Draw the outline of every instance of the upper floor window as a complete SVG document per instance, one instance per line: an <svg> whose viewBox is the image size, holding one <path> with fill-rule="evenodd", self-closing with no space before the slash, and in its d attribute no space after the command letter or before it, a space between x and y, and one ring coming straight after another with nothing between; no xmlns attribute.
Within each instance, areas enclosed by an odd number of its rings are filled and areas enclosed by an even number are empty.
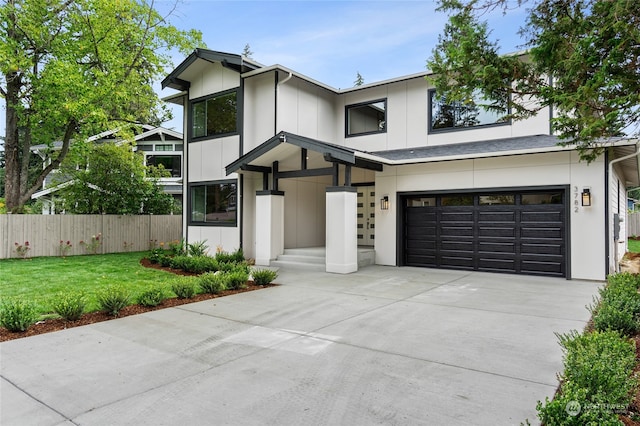
<svg viewBox="0 0 640 426"><path fill-rule="evenodd" d="M220 136L235 133L237 132L237 89L232 91L222 92L202 100L196 101L192 103L192 137L197 138L211 136Z"/></svg>
<svg viewBox="0 0 640 426"><path fill-rule="evenodd" d="M478 98L474 98L469 102L447 102L446 98L437 96L435 90L429 90L429 131L434 132L452 130L459 130L483 126L510 124L508 120L503 117L508 113L507 109L499 111L493 109L489 110L481 106L482 101Z"/></svg>
<svg viewBox="0 0 640 426"><path fill-rule="evenodd" d="M162 168L170 173L171 177L181 177L181 163L182 159L181 155L147 155L146 162L148 166L155 166L157 167L162 166Z"/></svg>
<svg viewBox="0 0 640 426"><path fill-rule="evenodd" d="M386 99L382 99L369 102L350 105L346 106L346 136L352 136L386 132Z"/></svg>

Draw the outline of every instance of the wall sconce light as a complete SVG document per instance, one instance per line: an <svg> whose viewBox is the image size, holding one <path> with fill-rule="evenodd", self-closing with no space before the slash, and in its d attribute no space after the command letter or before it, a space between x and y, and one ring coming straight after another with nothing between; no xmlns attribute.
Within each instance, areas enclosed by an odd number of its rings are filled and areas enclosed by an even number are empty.
<svg viewBox="0 0 640 426"><path fill-rule="evenodd" d="M385 196L381 198L380 202L381 210L388 210L390 205L389 197L385 195Z"/></svg>
<svg viewBox="0 0 640 426"><path fill-rule="evenodd" d="M581 194L582 206L591 206L591 196L590 189L588 188L583 188L583 190Z"/></svg>

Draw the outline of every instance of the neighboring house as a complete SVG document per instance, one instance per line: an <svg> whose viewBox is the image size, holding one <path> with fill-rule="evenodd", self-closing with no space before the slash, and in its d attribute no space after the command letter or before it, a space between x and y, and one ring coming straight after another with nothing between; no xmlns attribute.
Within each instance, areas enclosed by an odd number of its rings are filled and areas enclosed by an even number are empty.
<svg viewBox="0 0 640 426"><path fill-rule="evenodd" d="M499 122L498 117L459 105L449 105L438 99L422 73L341 90L336 89L279 65L263 66L240 55L197 49L161 83L180 92L165 99L184 106L185 163L183 232L188 242L201 241L230 250L240 247L260 265L267 265L289 248L326 246L326 272L348 273L358 269L358 246L372 246L376 264L461 269L565 277L569 279L603 280L626 250L626 233L614 216L624 220L627 210L625 188L639 185L637 141L619 139L606 154L590 164L580 161L574 148L557 146L558 139L549 132L552 113L547 107L530 120Z"/></svg>
<svg viewBox="0 0 640 426"><path fill-rule="evenodd" d="M181 133L166 128L147 125L143 125L140 132L134 138L135 143L133 151L141 151L144 155L146 165L163 165L165 169L170 172L171 177L161 178L157 181L166 193L171 194L178 202L182 202L182 165L183 137ZM53 170L45 179L43 183L43 189L33 194L31 198L43 201L43 214L56 214L55 194L58 190L69 184L69 182L57 183L56 176L57 171ZM89 137L88 141L96 143L118 143L126 142L118 138L116 130L111 130ZM62 142L55 142L52 148L46 145L35 145L30 149L46 161L49 157L48 153L52 150L60 149Z"/></svg>

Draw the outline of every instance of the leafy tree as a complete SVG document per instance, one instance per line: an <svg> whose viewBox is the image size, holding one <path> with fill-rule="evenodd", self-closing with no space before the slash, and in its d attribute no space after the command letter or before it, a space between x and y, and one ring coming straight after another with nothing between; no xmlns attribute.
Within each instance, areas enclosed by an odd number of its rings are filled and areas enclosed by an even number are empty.
<svg viewBox="0 0 640 426"><path fill-rule="evenodd" d="M59 176L68 182L59 192L65 211L78 214L138 214L142 213L163 214L171 213L173 206L173 197L161 191L155 178L167 176L169 172L153 167L149 172L151 179L147 179L147 171L142 154L132 151L131 146L127 144L118 145L113 143L91 144L87 143L83 144L77 143L60 168Z"/></svg>
<svg viewBox="0 0 640 426"><path fill-rule="evenodd" d="M354 82L354 86L360 86L364 84L364 79L360 73L358 72L357 71L356 79Z"/></svg>
<svg viewBox="0 0 640 426"><path fill-rule="evenodd" d="M34 192L40 188L46 175L57 168L68 153L72 143L107 129L119 127L126 131L126 124L159 124L170 116L152 89L152 82L160 77L171 64L169 53L172 48L186 54L201 43L201 33L194 31L180 31L168 23L167 16L162 16L145 0L7 0L0 5L0 94L6 100L6 129L5 152L6 157L5 196L8 210L18 212ZM51 155L35 176L29 178L30 146L37 144L50 144L61 142L61 149L51 151Z"/></svg>
<svg viewBox="0 0 640 426"><path fill-rule="evenodd" d="M438 92L450 100L459 102L471 99L474 91L479 90L485 102L482 106L487 109L498 111L508 105L510 109L509 119L523 119L531 116L544 107L551 106L554 111L552 126L561 139L561 144L576 144L583 160L592 161L602 153L612 138L637 132L640 121L640 2L626 0L440 0L438 10L449 13L450 17L427 65L435 74L432 80ZM526 57L515 55L498 55L498 42L490 40L491 33L486 22L481 20L482 14L497 9L506 14L514 4L518 7L528 6L526 25L519 31L525 41Z"/></svg>

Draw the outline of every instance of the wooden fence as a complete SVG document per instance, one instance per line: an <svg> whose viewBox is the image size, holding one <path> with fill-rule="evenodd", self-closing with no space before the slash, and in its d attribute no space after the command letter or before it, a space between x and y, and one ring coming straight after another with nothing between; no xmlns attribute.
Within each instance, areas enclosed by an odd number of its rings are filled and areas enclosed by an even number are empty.
<svg viewBox="0 0 640 426"><path fill-rule="evenodd" d="M0 259L18 257L15 244L24 245L29 242L28 257L47 256L59 256L63 254L60 246L70 242L71 247L65 254L69 256L87 254L86 245L80 242L88 243L99 234L101 242L97 249L97 253L108 253L149 250L150 244L166 243L182 238L182 221L180 215L140 215L130 216L108 215L13 215L0 215Z"/></svg>
<svg viewBox="0 0 640 426"><path fill-rule="evenodd" d="M635 212L627 214L627 236L633 236L640 237L640 212Z"/></svg>

